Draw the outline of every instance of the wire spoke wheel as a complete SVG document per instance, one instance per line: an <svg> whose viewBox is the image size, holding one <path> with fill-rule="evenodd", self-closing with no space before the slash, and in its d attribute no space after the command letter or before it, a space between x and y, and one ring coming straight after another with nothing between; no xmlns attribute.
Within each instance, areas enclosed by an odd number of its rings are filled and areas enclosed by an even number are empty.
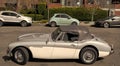
<svg viewBox="0 0 120 66"><path fill-rule="evenodd" d="M90 51L86 51L83 55L83 59L87 62L88 62L88 63L93 61L95 57L94 53Z"/></svg>
<svg viewBox="0 0 120 66"><path fill-rule="evenodd" d="M91 64L95 62L98 56L97 52L94 48L88 47L86 47L82 49L80 55L80 59L83 63L87 64Z"/></svg>
<svg viewBox="0 0 120 66"><path fill-rule="evenodd" d="M29 54L27 50L25 48L19 47L20 48L16 48L13 52L13 61L14 61L19 64L22 65L26 64L29 59Z"/></svg>
<svg viewBox="0 0 120 66"><path fill-rule="evenodd" d="M15 52L15 57L16 61L21 62L25 61L24 60L23 54L22 54L20 50L19 50Z"/></svg>

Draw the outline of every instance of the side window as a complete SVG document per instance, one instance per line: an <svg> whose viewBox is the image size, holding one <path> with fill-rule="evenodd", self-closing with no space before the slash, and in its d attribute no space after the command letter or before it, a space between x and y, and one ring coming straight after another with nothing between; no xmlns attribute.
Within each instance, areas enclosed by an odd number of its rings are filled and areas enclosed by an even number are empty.
<svg viewBox="0 0 120 66"><path fill-rule="evenodd" d="M66 15L61 15L61 18L70 18Z"/></svg>
<svg viewBox="0 0 120 66"><path fill-rule="evenodd" d="M64 38L63 36L63 41L71 41L72 42L80 40L79 39L79 33L75 32L68 32L70 33L65 33Z"/></svg>
<svg viewBox="0 0 120 66"><path fill-rule="evenodd" d="M60 15L57 15L54 17L59 18L60 18Z"/></svg>
<svg viewBox="0 0 120 66"><path fill-rule="evenodd" d="M63 37L64 33L62 33L58 36L60 37L56 40L58 41L62 41L63 39Z"/></svg>
<svg viewBox="0 0 120 66"><path fill-rule="evenodd" d="M16 16L18 15L14 13L10 13L10 16Z"/></svg>
<svg viewBox="0 0 120 66"><path fill-rule="evenodd" d="M9 16L9 13L7 12L3 12L2 15L7 16Z"/></svg>

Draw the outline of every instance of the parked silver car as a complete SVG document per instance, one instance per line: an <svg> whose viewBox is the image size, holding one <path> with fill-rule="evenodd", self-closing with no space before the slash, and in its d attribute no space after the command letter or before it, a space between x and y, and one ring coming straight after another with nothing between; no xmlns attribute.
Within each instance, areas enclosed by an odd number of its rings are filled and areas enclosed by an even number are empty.
<svg viewBox="0 0 120 66"><path fill-rule="evenodd" d="M32 18L30 17L24 16L13 11L0 11L0 26L1 26L6 23L18 23L23 27L27 26L29 23L31 26L32 22Z"/></svg>
<svg viewBox="0 0 120 66"><path fill-rule="evenodd" d="M84 63L86 64L90 64L94 63L97 59L99 57L104 57L110 55L113 51L113 46L108 44L108 43L99 38L94 36L95 35L90 34L87 28L82 26L62 26L56 29L56 30L49 34L33 33L23 35L18 37L18 41L10 44L9 45L7 52L7 55L13 58L15 62L17 62L19 64L26 64L30 57L31 58L49 59L78 59Z"/></svg>
<svg viewBox="0 0 120 66"><path fill-rule="evenodd" d="M112 16L108 17L104 19L102 19L95 21L95 26L101 26L105 28L108 28L113 25L120 25L120 16Z"/></svg>

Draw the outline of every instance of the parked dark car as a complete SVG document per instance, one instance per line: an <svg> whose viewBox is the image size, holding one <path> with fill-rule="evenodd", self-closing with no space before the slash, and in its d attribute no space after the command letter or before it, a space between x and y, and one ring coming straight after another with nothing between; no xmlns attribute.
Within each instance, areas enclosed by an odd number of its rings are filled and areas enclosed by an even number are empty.
<svg viewBox="0 0 120 66"><path fill-rule="evenodd" d="M109 17L95 21L95 25L96 27L101 26L105 28L108 28L113 25L120 25L120 16L111 16Z"/></svg>

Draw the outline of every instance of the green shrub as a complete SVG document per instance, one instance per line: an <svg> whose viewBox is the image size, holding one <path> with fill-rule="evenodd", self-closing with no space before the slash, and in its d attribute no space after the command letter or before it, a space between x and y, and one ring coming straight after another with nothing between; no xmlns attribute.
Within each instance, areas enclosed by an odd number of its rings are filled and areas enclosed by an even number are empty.
<svg viewBox="0 0 120 66"><path fill-rule="evenodd" d="M35 14L35 9L24 9L20 11L20 13L25 14Z"/></svg>
<svg viewBox="0 0 120 66"><path fill-rule="evenodd" d="M47 20L41 20L40 23L47 23L49 21Z"/></svg>
<svg viewBox="0 0 120 66"><path fill-rule="evenodd" d="M45 13L46 8L47 10L46 5L45 3L44 3L40 4L38 4L37 8L38 14L44 15Z"/></svg>
<svg viewBox="0 0 120 66"><path fill-rule="evenodd" d="M76 8L70 8L67 7L63 8L56 8L50 9L50 17L51 17L56 13L64 13L68 14L74 18L79 19L81 21L91 21L92 17L92 15L94 16L94 20L95 20L107 17L107 11L101 10L102 9L90 8L86 8L82 7ZM94 15L91 13L93 13L94 10Z"/></svg>
<svg viewBox="0 0 120 66"><path fill-rule="evenodd" d="M33 20L38 21L42 20L43 18L43 16L39 14L25 14L23 15L28 16L32 18Z"/></svg>

